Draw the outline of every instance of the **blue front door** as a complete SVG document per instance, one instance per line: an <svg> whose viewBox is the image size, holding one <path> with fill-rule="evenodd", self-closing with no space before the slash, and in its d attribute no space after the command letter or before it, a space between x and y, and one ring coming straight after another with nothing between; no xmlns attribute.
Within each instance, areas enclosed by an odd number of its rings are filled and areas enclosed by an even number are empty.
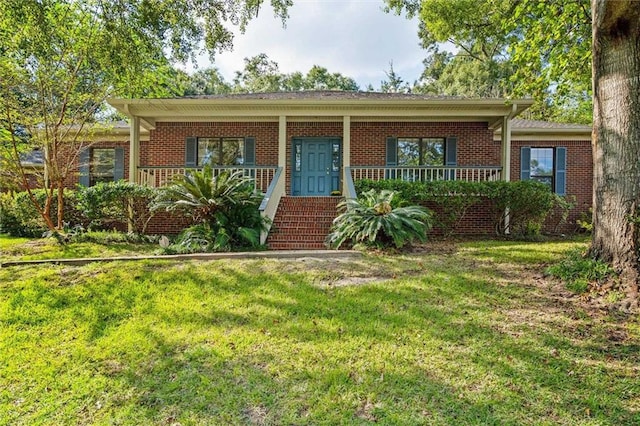
<svg viewBox="0 0 640 426"><path fill-rule="evenodd" d="M292 195L311 196L329 196L332 191L339 190L340 152L340 140L336 138L295 138L293 142Z"/></svg>

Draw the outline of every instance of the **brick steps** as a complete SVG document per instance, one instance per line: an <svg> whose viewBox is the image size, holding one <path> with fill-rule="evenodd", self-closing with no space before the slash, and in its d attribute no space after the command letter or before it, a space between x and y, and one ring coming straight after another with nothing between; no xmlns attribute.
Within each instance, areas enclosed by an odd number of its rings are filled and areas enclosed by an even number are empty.
<svg viewBox="0 0 640 426"><path fill-rule="evenodd" d="M329 232L333 220L337 215L336 205L343 199L340 197L283 197L280 202L267 241L268 247L273 250L293 250L316 249L326 249L324 242Z"/></svg>

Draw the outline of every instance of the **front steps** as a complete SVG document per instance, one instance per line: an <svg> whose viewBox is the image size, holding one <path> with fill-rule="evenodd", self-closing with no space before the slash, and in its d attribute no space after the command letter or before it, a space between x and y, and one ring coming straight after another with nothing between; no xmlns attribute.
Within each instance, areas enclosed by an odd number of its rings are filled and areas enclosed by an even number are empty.
<svg viewBox="0 0 640 426"><path fill-rule="evenodd" d="M288 196L281 198L267 241L267 246L272 250L303 250L326 249L325 240L329 232L333 219L338 215L336 207L343 197L298 197Z"/></svg>

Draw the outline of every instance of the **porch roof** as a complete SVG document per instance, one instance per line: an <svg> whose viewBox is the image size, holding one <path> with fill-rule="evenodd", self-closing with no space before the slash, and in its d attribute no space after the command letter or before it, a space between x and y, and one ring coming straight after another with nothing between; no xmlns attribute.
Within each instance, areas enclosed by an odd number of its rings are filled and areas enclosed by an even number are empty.
<svg viewBox="0 0 640 426"><path fill-rule="evenodd" d="M524 141L533 140L539 141L564 140L568 140L591 141L592 125L565 123L559 123L536 120L518 119L513 119L511 123L511 136L512 140L520 140ZM494 134L494 140L501 140L501 128L497 128Z"/></svg>
<svg viewBox="0 0 640 426"><path fill-rule="evenodd" d="M145 99L110 99L109 103L119 111L130 116L140 117L144 128L154 128L156 122L179 121L277 121L280 116L289 117L293 120L330 121L342 121L342 117L349 116L352 121L381 121L385 120L410 121L486 121L493 127L500 125L504 116L515 116L530 106L534 101L527 99L437 97L411 94L364 92L321 91L265 93L185 97L179 98Z"/></svg>

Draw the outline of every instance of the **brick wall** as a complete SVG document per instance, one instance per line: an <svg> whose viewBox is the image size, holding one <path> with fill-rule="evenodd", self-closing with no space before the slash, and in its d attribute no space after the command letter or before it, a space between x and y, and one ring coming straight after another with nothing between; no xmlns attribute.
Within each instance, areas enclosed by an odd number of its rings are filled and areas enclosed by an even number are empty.
<svg viewBox="0 0 640 426"><path fill-rule="evenodd" d="M351 166L375 165L384 167L386 158L386 140L387 136L400 137L457 137L457 161L459 166L500 166L500 141L493 141L493 133L484 122L351 122ZM256 137L256 164L260 166L272 166L278 163L278 122L224 123L192 123L186 122L164 123L160 122L150 133L150 140L141 142L141 166L185 166L185 141L187 137ZM569 224L560 230L567 233L575 228L575 221L582 212L586 212L591 204L592 194L592 157L590 141L512 141L511 174L513 180L519 179L520 161L520 150L521 146L542 147L567 146L567 194L576 197L577 207L570 213ZM334 122L287 122L287 162L291 161L291 140L296 137L336 137L341 139L343 134L342 120ZM479 208L468 214L460 225L460 234L484 234L492 232L488 217L484 217ZM162 225L165 217L158 217L152 221L149 232L178 232L182 224L172 220L165 221L168 225ZM125 152L125 178L128 179L129 141L116 142L96 142L93 147L123 147ZM67 181L68 187L74 187L78 180L77 170ZM287 193L290 193L291 178L289 168L285 177Z"/></svg>
<svg viewBox="0 0 640 426"><path fill-rule="evenodd" d="M390 136L397 137L440 137L444 138L454 136L458 137L457 148L457 161L459 166L500 166L500 147L493 144L493 131L488 128L487 123L479 122L427 122L423 123L403 122L364 123L356 122L351 124L351 166L384 166L386 159L386 138Z"/></svg>
<svg viewBox="0 0 640 426"><path fill-rule="evenodd" d="M278 123L272 122L240 123L231 122L219 123L159 122L155 129L150 131L150 141L141 143L141 153L140 166L185 166L185 143L187 137L256 137L256 166L276 166L278 161Z"/></svg>
<svg viewBox="0 0 640 426"><path fill-rule="evenodd" d="M566 180L566 196L575 197L576 207L571 211L566 224L556 230L560 232L572 232L576 230L576 219L580 218L581 214L587 214L592 202L593 162L591 144L591 140L571 141L539 141L530 140L526 141L512 141L511 162L511 180L519 180L521 167L520 154L522 147L533 147L548 148L567 147ZM553 218L546 225L545 230L549 232L553 231L555 227L555 222Z"/></svg>

